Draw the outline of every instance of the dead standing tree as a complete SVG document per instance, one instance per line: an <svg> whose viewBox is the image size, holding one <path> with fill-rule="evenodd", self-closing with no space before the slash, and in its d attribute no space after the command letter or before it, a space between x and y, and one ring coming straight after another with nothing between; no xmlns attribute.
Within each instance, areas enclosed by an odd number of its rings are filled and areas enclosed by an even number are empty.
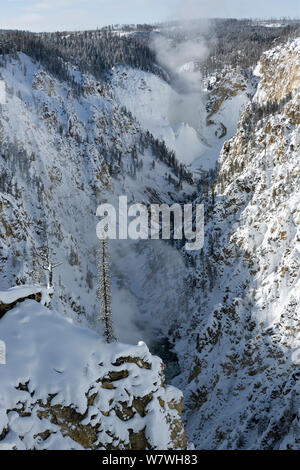
<svg viewBox="0 0 300 470"><path fill-rule="evenodd" d="M53 262L53 258L56 254L51 250L49 248L48 243L43 247L39 248L36 252L36 256L39 260L40 261L40 265L44 270L48 271L48 277L47 288L52 288L53 286L53 270L57 267L63 264L62 262L54 263Z"/></svg>
<svg viewBox="0 0 300 470"><path fill-rule="evenodd" d="M107 241L101 238L98 251L98 286L97 297L99 301L100 305L101 313L101 319L104 323L104 335L107 343L111 343L117 340L113 331L113 325L111 303L111 293L110 270L110 262L108 250Z"/></svg>

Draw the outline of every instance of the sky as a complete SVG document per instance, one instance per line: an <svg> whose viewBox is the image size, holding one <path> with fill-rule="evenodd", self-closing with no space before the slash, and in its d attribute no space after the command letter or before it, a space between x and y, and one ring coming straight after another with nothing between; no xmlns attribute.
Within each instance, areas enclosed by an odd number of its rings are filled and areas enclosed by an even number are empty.
<svg viewBox="0 0 300 470"><path fill-rule="evenodd" d="M0 0L0 29L17 29L28 30L37 32L44 31L76 30L91 29L111 24L123 23L151 23L176 19L186 19L200 17L210 18L214 17L257 18L288 17L295 18L300 18L300 0Z"/></svg>

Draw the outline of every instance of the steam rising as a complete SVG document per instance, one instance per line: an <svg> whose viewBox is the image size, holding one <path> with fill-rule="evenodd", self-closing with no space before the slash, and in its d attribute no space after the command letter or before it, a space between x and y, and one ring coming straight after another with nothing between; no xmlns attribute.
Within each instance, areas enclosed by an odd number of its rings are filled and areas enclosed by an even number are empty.
<svg viewBox="0 0 300 470"><path fill-rule="evenodd" d="M120 341L136 345L139 340L145 341L150 347L157 338L157 331L166 331L179 321L180 317L185 314L186 310L184 303L186 299L183 288L186 269L182 255L179 251L161 240L145 240L141 241L125 240L113 240L111 253L113 277L112 288L112 305L115 333Z"/></svg>
<svg viewBox="0 0 300 470"><path fill-rule="evenodd" d="M209 49L208 44L203 34L209 26L209 22L204 20L197 22L185 21L177 26L180 35L180 39L170 37L166 37L168 30L163 34L156 34L152 40L152 48L155 52L158 63L166 70L170 78L172 88L177 92L175 99L170 100L169 104L168 115L169 122L177 134L180 134L181 147L185 149L186 158L184 163L190 163L199 156L203 143L203 139L205 124L205 111L204 96L202 90L202 76L198 66L206 59L209 53ZM191 36L197 38L191 40Z"/></svg>
<svg viewBox="0 0 300 470"><path fill-rule="evenodd" d="M184 282L187 271L181 253L174 248L159 240L137 243L130 240L115 241L114 248L111 253L112 257L114 279L113 288L113 311L117 337L122 341L135 344L140 340L146 341L151 347L159 335L159 331L168 331L185 319L187 309ZM203 35L209 26L208 21L193 22L185 21L175 26L179 33L180 40L175 40L163 29L167 34L154 34L151 44L159 63L169 75L172 89L164 88L166 101L161 104L168 120L173 129L176 155L183 162L189 164L203 152L203 139L206 115L201 72L194 67L208 57L209 47ZM168 102L166 115L164 106L167 101Z"/></svg>
<svg viewBox="0 0 300 470"><path fill-rule="evenodd" d="M178 44L174 44L173 40L162 36L154 36L152 42L152 46L156 53L158 62L169 72L172 80L182 92L192 92L199 91L201 86L201 76L199 72L194 70L194 62L200 62L208 56L208 47L204 40L198 41L187 40Z"/></svg>

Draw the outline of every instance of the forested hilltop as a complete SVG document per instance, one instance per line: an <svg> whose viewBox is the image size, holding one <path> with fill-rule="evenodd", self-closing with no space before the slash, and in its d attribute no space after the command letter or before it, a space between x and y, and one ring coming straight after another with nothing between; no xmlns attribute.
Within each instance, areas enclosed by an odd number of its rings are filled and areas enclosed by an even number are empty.
<svg viewBox="0 0 300 470"><path fill-rule="evenodd" d="M156 74L166 79L167 77L161 67L156 61L156 57L151 45L154 36L162 34L173 42L174 46L178 43L186 40L207 41L209 48L209 55L201 62L194 64L204 76L216 71L221 70L226 66L234 67L239 66L244 68L255 65L263 51L294 38L300 35L300 20L263 21L228 19L214 19L212 20L195 20L186 25L176 22L153 25L115 25L92 31L44 33L39 34L22 31L1 31L0 40L0 54L9 54L19 52L23 52L39 62L51 73L64 80L69 79L74 80L68 72L68 62L78 66L80 71L92 73L97 79L105 79L109 70L114 66L126 65Z"/></svg>

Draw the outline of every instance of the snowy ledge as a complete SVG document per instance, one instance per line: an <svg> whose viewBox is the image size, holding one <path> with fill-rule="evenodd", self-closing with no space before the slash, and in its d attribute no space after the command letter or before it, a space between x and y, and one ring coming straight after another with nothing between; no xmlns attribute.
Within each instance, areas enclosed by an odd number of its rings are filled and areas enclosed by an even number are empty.
<svg viewBox="0 0 300 470"><path fill-rule="evenodd" d="M35 300L43 305L49 305L51 300L51 296L53 293L53 289L48 289L44 287L36 285L23 285L21 286L16 286L4 291L0 291L0 318L9 310L11 310L15 306L17 302L21 302L27 299L31 299Z"/></svg>
<svg viewBox="0 0 300 470"><path fill-rule="evenodd" d="M1 328L1 338L6 346L6 363L0 366L0 448L33 449L135 449L186 449L186 441L181 415L182 394L179 390L163 384L163 364L159 358L151 355L145 343L141 342L136 346L117 343L106 344L96 332L76 325L69 319L35 301L25 299L0 320Z"/></svg>

